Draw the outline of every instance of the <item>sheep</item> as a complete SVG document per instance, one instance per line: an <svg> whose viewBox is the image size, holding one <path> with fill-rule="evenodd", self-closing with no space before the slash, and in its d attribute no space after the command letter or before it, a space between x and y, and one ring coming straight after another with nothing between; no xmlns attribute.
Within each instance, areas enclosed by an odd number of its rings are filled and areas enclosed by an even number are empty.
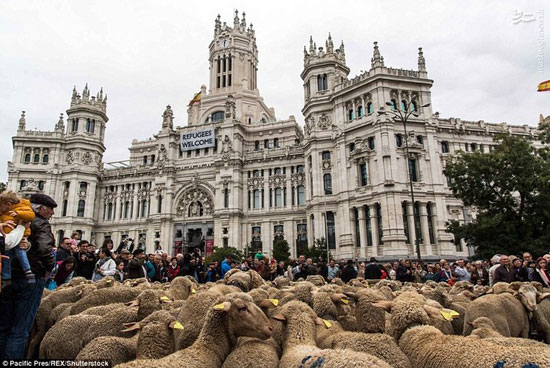
<svg viewBox="0 0 550 368"><path fill-rule="evenodd" d="M257 338L245 337L240 337L234 350L228 355L223 364L222 368L255 368L259 366L266 368L277 368L279 364L279 360L281 352L278 344L272 337L266 340L262 340ZM260 356L261 362L257 361Z"/></svg>
<svg viewBox="0 0 550 368"><path fill-rule="evenodd" d="M120 286L116 286L112 287L104 288L96 290L78 301L71 307L71 315L77 314L91 307L121 302L125 303L133 300L143 291L137 288L131 288Z"/></svg>
<svg viewBox="0 0 550 368"><path fill-rule="evenodd" d="M272 333L272 327L270 322L260 309L255 305L250 297L243 293L232 293L218 299L215 305L209 309L205 319L205 323L197 340L191 347L178 351L163 358L155 360L138 360L120 365L119 368L161 368L178 366L184 368L219 368L230 353L235 345L239 336L257 337L264 340L269 338Z"/></svg>
<svg viewBox="0 0 550 368"><path fill-rule="evenodd" d="M58 305L64 303L73 303L82 297L86 296L95 289L95 285L82 284L74 287L70 287L55 291L42 298L41 302L36 314L34 325L34 335L30 340L28 348L27 359L31 359L38 353L38 349L43 338L48 329L48 320L54 308Z"/></svg>
<svg viewBox="0 0 550 368"><path fill-rule="evenodd" d="M471 323L472 327L474 328L471 335L467 336L470 338L486 339L488 341L504 346L545 346L544 343L528 339L521 338L505 337L498 333L494 324L491 320L486 317L479 317Z"/></svg>
<svg viewBox="0 0 550 368"><path fill-rule="evenodd" d="M416 326L405 331L399 341L400 348L409 358L413 367L432 368L455 368L458 361L460 366L491 367L550 367L550 348L543 346L504 346L482 339L472 339L468 337L453 335L444 335L437 329L431 326Z"/></svg>
<svg viewBox="0 0 550 368"><path fill-rule="evenodd" d="M85 330L100 318L99 316L89 315L73 315L65 318L54 325L45 335L40 345L39 356L40 359L64 359L71 360L75 359L79 352L84 346L83 341L80 337Z"/></svg>
<svg viewBox="0 0 550 368"><path fill-rule="evenodd" d="M435 318L443 318L438 309L428 306L420 295L412 292L401 293L392 303L388 301L376 303L391 312L394 337L398 342L401 349L408 357L413 367L424 368L455 368L458 361L461 366L492 367L545 367L550 365L550 348L537 346L507 347L485 340L453 335L444 335L437 328L427 325L430 317ZM537 365L526 365L530 363Z"/></svg>
<svg viewBox="0 0 550 368"><path fill-rule="evenodd" d="M96 338L86 345L78 354L75 359L77 361L87 361L108 360L112 366L130 361L136 359L137 349L137 344L139 333L130 338L127 338L111 336L101 336Z"/></svg>
<svg viewBox="0 0 550 368"><path fill-rule="evenodd" d="M273 319L283 323L283 354L281 358L279 366L286 368L296 368L319 367L328 368L349 366L349 362L353 362L353 366L357 368L366 367L373 367L388 368L392 367L385 362L371 355L346 349L339 350L325 349L319 349L316 344L316 323L323 323L308 305L300 301L291 301L280 308L280 309Z"/></svg>
<svg viewBox="0 0 550 368"><path fill-rule="evenodd" d="M283 276L278 276L272 282L275 287L279 289L290 285L290 281L287 277Z"/></svg>
<svg viewBox="0 0 550 368"><path fill-rule="evenodd" d="M236 270L238 272L233 272L230 274L227 272L224 279L226 284L238 287L241 291L246 292L250 291L251 278L250 274L242 271Z"/></svg>
<svg viewBox="0 0 550 368"><path fill-rule="evenodd" d="M298 283L294 288L293 293L296 298L297 299L311 306L313 301L313 293L317 291L317 287L312 283L307 281L303 281Z"/></svg>
<svg viewBox="0 0 550 368"><path fill-rule="evenodd" d="M61 303L54 308L48 318L47 329L51 328L56 322L62 314L64 314L65 310L71 307L73 303Z"/></svg>
<svg viewBox="0 0 550 368"><path fill-rule="evenodd" d="M189 297L186 302L181 308L177 318L184 326L183 330L175 331L176 350L180 350L191 346L199 335L203 325L205 317L210 307L215 304L220 295L213 292L208 291L198 293Z"/></svg>
<svg viewBox="0 0 550 368"><path fill-rule="evenodd" d="M338 322L328 321L323 320L323 325L317 324L317 343L320 348L325 349L347 349L370 354L386 362L394 367L410 368L410 363L405 354L401 351L392 337L386 334L378 333L345 332Z"/></svg>
<svg viewBox="0 0 550 368"><path fill-rule="evenodd" d="M117 283L113 276L107 276L96 282L95 283L96 288L99 289L117 286Z"/></svg>
<svg viewBox="0 0 550 368"><path fill-rule="evenodd" d="M528 337L529 329L529 317L527 310L531 312L536 311L536 301L537 291L531 284L523 284L517 292L517 297L507 292L502 292L496 295L487 295L479 298L471 302L467 308L465 313L464 320L463 335L467 336L472 332L472 327L470 323L479 317L487 317L493 321L499 333L506 337ZM496 309L500 313L493 313ZM501 283L497 283L496 286Z"/></svg>
<svg viewBox="0 0 550 368"><path fill-rule="evenodd" d="M125 304L123 303L113 303L111 304L101 305L89 308L81 312L80 314L93 315L103 316L104 315L109 312L113 310L119 309L125 306Z"/></svg>
<svg viewBox="0 0 550 368"><path fill-rule="evenodd" d="M324 278L320 275L309 275L306 277L306 281L310 282L315 285L315 286L320 287L326 284L326 282Z"/></svg>
<svg viewBox="0 0 550 368"><path fill-rule="evenodd" d="M355 293L347 293L347 295L353 298L356 302L355 315L357 323L357 331L367 333L376 333L385 332L385 312L379 308L374 307L372 303L384 300L386 299L383 293L379 290L372 288L367 289L362 289Z"/></svg>
<svg viewBox="0 0 550 368"><path fill-rule="evenodd" d="M533 321L537 331L538 335L548 344L550 344L550 299L544 296L545 300L541 299L544 297L539 297L539 303L536 310L533 315ZM549 293L544 295L550 295Z"/></svg>
<svg viewBox="0 0 550 368"><path fill-rule="evenodd" d="M196 282L192 282L189 278L180 276L175 278L170 282L169 286L166 291L167 296L168 296L175 300L185 300L191 295L196 293L197 287Z"/></svg>

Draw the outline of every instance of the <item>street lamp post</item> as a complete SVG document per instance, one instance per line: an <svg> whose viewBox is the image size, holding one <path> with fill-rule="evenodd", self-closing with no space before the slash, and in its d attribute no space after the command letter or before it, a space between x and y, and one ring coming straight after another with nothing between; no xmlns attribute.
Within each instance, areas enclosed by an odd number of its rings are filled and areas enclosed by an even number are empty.
<svg viewBox="0 0 550 368"><path fill-rule="evenodd" d="M415 237L415 248L418 260L421 261L421 256L419 238L416 233L417 225L416 207L415 203L413 182L411 173L409 148L408 144L407 123L410 116L418 117L419 113L417 110L415 101L411 101L406 104L403 112L390 102L386 102L386 105L395 108L386 112L385 108L378 111L379 115L387 114L391 115L392 119L397 122L398 121L402 122L404 130L405 140L405 148L407 160L406 164L407 166L407 171L409 179L410 192L413 210L413 221L414 229L409 229L410 232L414 231ZM430 106L430 104L428 103L421 106L423 108ZM411 107L415 107L414 111Z"/></svg>

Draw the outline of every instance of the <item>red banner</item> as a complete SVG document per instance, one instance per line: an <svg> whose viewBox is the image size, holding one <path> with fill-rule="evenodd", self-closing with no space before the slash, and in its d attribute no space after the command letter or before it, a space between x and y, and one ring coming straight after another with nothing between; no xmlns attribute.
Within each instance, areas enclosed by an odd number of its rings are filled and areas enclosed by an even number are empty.
<svg viewBox="0 0 550 368"><path fill-rule="evenodd" d="M207 239L205 240L206 250L206 255L207 257L212 254L214 246L214 240L212 239Z"/></svg>

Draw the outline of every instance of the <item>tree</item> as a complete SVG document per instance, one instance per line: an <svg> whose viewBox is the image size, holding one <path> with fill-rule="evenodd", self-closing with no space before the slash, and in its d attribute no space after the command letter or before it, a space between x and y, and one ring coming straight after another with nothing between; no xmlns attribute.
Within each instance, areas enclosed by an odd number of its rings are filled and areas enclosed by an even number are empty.
<svg viewBox="0 0 550 368"><path fill-rule="evenodd" d="M286 240L282 239L283 240L279 240L275 241L273 249L273 258L274 258L278 261L283 261L287 264L290 257L290 248L288 243Z"/></svg>
<svg viewBox="0 0 550 368"><path fill-rule="evenodd" d="M323 237L319 239L315 239L312 247L308 248L306 252L303 253L306 258L312 258L313 262L317 262L321 259L327 262L327 244L326 239ZM332 256L329 251L329 261Z"/></svg>
<svg viewBox="0 0 550 368"><path fill-rule="evenodd" d="M498 145L489 153L476 152L472 153L460 152L452 157L444 172L451 182L450 187L455 196L463 201L465 206L472 206L477 213L476 220L468 224L462 224L455 220L448 224L447 231L453 233L456 239L464 238L474 248L478 257L488 258L495 254L517 254L525 250L541 256L547 250L550 243L550 209L548 205L550 198L550 153L547 145L537 149L529 139L502 133L494 138ZM550 139L549 126L544 126L540 138L543 143L548 144Z"/></svg>
<svg viewBox="0 0 550 368"><path fill-rule="evenodd" d="M242 253L237 249L233 247L214 247L214 249L211 255L210 255L206 258L206 262L207 264L213 262L220 262L224 260L226 255L231 254L234 256L234 260L236 261L240 261L243 257Z"/></svg>
<svg viewBox="0 0 550 368"><path fill-rule="evenodd" d="M2 182L0 182L0 193L4 192L7 188L7 187L6 183Z"/></svg>

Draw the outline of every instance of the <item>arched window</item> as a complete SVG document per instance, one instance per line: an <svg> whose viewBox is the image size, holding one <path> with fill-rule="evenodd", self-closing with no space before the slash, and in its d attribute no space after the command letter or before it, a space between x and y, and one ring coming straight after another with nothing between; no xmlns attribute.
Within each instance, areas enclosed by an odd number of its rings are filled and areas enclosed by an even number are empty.
<svg viewBox="0 0 550 368"><path fill-rule="evenodd" d="M260 121L261 121L262 125L263 124L267 123L267 121L265 117L262 117Z"/></svg>
<svg viewBox="0 0 550 368"><path fill-rule="evenodd" d="M324 174L323 178L324 188L324 193L328 195L328 194L332 194L332 181L331 174L327 174L329 173L325 174Z"/></svg>
<svg viewBox="0 0 550 368"><path fill-rule="evenodd" d="M146 217L147 215L148 205L148 201L144 200L143 200L141 204L141 217Z"/></svg>
<svg viewBox="0 0 550 368"><path fill-rule="evenodd" d="M253 177L259 177L260 175L260 171L258 170L253 170Z"/></svg>
<svg viewBox="0 0 550 368"><path fill-rule="evenodd" d="M397 103L395 99L391 99L391 109L393 110L397 110Z"/></svg>
<svg viewBox="0 0 550 368"><path fill-rule="evenodd" d="M353 109L349 109L348 112L348 121L352 121L354 118L354 113Z"/></svg>
<svg viewBox="0 0 550 368"><path fill-rule="evenodd" d="M128 218L129 217L130 203L129 201L126 201L124 205L124 218Z"/></svg>
<svg viewBox="0 0 550 368"><path fill-rule="evenodd" d="M364 106L360 105L357 110L357 114L358 118L361 118L364 114L363 107Z"/></svg>
<svg viewBox="0 0 550 368"><path fill-rule="evenodd" d="M47 154L45 154L42 159L42 163L45 164L47 164L49 160L49 155Z"/></svg>
<svg viewBox="0 0 550 368"><path fill-rule="evenodd" d="M39 154L35 154L33 159L33 163L39 163L40 159L40 155Z"/></svg>
<svg viewBox="0 0 550 368"><path fill-rule="evenodd" d="M20 190L21 190L27 185L27 181L25 180L21 180L20 185Z"/></svg>
<svg viewBox="0 0 550 368"><path fill-rule="evenodd" d="M45 182L46 181L40 181L39 180L38 185L39 190L44 190Z"/></svg>
<svg viewBox="0 0 550 368"><path fill-rule="evenodd" d="M260 208L260 191L257 189L256 188L253 192L253 208L256 209Z"/></svg>
<svg viewBox="0 0 550 368"><path fill-rule="evenodd" d="M322 160L329 160L331 159L331 155L330 151L323 151L322 154Z"/></svg>
<svg viewBox="0 0 550 368"><path fill-rule="evenodd" d="M409 166L409 173L411 181L416 182L418 181L417 166L417 160L412 158L408 160Z"/></svg>
<svg viewBox="0 0 550 368"><path fill-rule="evenodd" d="M403 144L403 138L401 134L397 134L395 135L396 141L396 145L397 147L401 147Z"/></svg>
<svg viewBox="0 0 550 368"><path fill-rule="evenodd" d="M299 185L297 188L298 196L298 205L304 205L305 203L305 188L303 185Z"/></svg>
<svg viewBox="0 0 550 368"><path fill-rule="evenodd" d="M282 189L280 188L276 188L275 191L275 207L282 207Z"/></svg>
<svg viewBox="0 0 550 368"><path fill-rule="evenodd" d="M367 113L370 114L374 112L374 106L372 102L368 102L367 105Z"/></svg>
<svg viewBox="0 0 550 368"><path fill-rule="evenodd" d="M366 163L362 163L359 165L360 173L360 182L361 186L366 186L368 183L368 178L367 165Z"/></svg>
<svg viewBox="0 0 550 368"><path fill-rule="evenodd" d="M79 200L77 210L77 217L84 217L85 207L85 201L83 200Z"/></svg>
<svg viewBox="0 0 550 368"><path fill-rule="evenodd" d="M273 143L273 147L276 148L280 148L279 142L279 138L274 138Z"/></svg>
<svg viewBox="0 0 550 368"><path fill-rule="evenodd" d="M32 154L28 153L26 154L25 154L24 158L24 162L26 163L30 163L31 159L31 155Z"/></svg>
<svg viewBox="0 0 550 368"><path fill-rule="evenodd" d="M281 168L277 167L279 168L275 168L274 171L274 175L280 175L282 171L281 172Z"/></svg>
<svg viewBox="0 0 550 368"><path fill-rule="evenodd" d="M214 122L223 121L224 119L224 112L222 111L217 111L213 113L212 113L211 117L211 121Z"/></svg>
<svg viewBox="0 0 550 368"><path fill-rule="evenodd" d="M328 81L327 74L321 74L323 75L318 75L317 78L318 89L319 91L323 91L328 89Z"/></svg>
<svg viewBox="0 0 550 368"><path fill-rule="evenodd" d="M260 150L260 141L255 141L254 144L254 150L256 151Z"/></svg>
<svg viewBox="0 0 550 368"><path fill-rule="evenodd" d="M113 205L114 204L110 203L107 206L107 220L111 220L112 219Z"/></svg>
<svg viewBox="0 0 550 368"><path fill-rule="evenodd" d="M401 110L406 112L407 110L407 102L406 100L402 100L401 103Z"/></svg>
<svg viewBox="0 0 550 368"><path fill-rule="evenodd" d="M412 111L417 112L418 110L418 106L416 101L412 101L411 103L411 107Z"/></svg>

